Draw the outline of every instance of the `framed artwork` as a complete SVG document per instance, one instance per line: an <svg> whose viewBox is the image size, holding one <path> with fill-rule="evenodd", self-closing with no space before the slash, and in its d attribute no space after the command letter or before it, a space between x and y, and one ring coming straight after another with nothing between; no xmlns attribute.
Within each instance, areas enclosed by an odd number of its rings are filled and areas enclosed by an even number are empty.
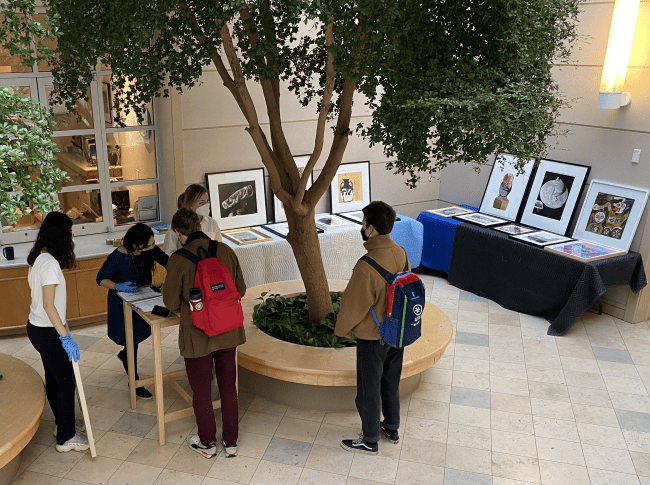
<svg viewBox="0 0 650 485"><path fill-rule="evenodd" d="M266 230L274 234L283 238L286 238L289 232L288 222L279 222L281 223L267 224L260 226ZM317 227L317 233L323 233L324 231Z"/></svg>
<svg viewBox="0 0 650 485"><path fill-rule="evenodd" d="M480 212L492 215L513 221L517 218L534 165L534 160L527 160L523 168L523 173L519 173L516 167L517 158L510 155L504 155L497 158L493 164L489 179L479 208Z"/></svg>
<svg viewBox="0 0 650 485"><path fill-rule="evenodd" d="M426 212L442 217L448 218L453 216L467 214L476 212L476 211L457 206L453 206L444 208L440 209L428 210Z"/></svg>
<svg viewBox="0 0 650 485"><path fill-rule="evenodd" d="M277 223L286 221L286 215L283 207L283 203L274 195L274 221ZM298 169L301 177L304 170L309 160L310 155L301 155L299 156L295 156L293 157ZM310 173L306 188L307 190L312 184L312 175Z"/></svg>
<svg viewBox="0 0 650 485"><path fill-rule="evenodd" d="M256 230L249 227L241 228L221 231L222 236L234 242L238 245L248 245L263 242L272 241L273 238Z"/></svg>
<svg viewBox="0 0 650 485"><path fill-rule="evenodd" d="M507 222L506 220L486 214L472 212L472 213L454 216L455 219L465 222L467 222L484 227L489 227Z"/></svg>
<svg viewBox="0 0 650 485"><path fill-rule="evenodd" d="M526 234L510 235L511 238L534 246L541 247L572 241L571 238L561 235L545 231L534 231Z"/></svg>
<svg viewBox="0 0 650 485"><path fill-rule="evenodd" d="M353 211L355 212L351 212L339 214L337 214L344 218L359 224L361 225L363 220L364 216L362 211Z"/></svg>
<svg viewBox="0 0 650 485"><path fill-rule="evenodd" d="M331 212L336 214L346 212L358 211L370 203L371 199L370 188L370 161L353 163L341 164L331 184Z"/></svg>
<svg viewBox="0 0 650 485"><path fill-rule="evenodd" d="M539 165L526 200L520 222L526 225L558 234L566 234L567 230L575 212L591 167L580 165L548 160L542 160Z"/></svg>
<svg viewBox="0 0 650 485"><path fill-rule="evenodd" d="M331 214L324 213L322 214L318 214L315 216L316 222L316 227L325 231L333 229L337 229L351 226L355 223L350 220Z"/></svg>
<svg viewBox="0 0 650 485"><path fill-rule="evenodd" d="M210 200L212 217L216 220L222 230L226 230L263 224L267 223L265 190L263 168L247 170L206 174L207 184Z"/></svg>
<svg viewBox="0 0 650 485"><path fill-rule="evenodd" d="M633 239L648 198L649 190L638 188L592 179L573 233L574 238L587 240L602 246L607 246L627 252Z"/></svg>
<svg viewBox="0 0 650 485"><path fill-rule="evenodd" d="M578 240L569 243L554 245L545 247L546 250L574 259L587 262L594 261L620 255L624 255L628 252L626 251L606 246L583 240Z"/></svg>
<svg viewBox="0 0 650 485"><path fill-rule="evenodd" d="M514 224L508 224L501 226L493 227L493 229L512 235L521 234L525 234L531 232L536 231L536 229L531 228L512 223Z"/></svg>

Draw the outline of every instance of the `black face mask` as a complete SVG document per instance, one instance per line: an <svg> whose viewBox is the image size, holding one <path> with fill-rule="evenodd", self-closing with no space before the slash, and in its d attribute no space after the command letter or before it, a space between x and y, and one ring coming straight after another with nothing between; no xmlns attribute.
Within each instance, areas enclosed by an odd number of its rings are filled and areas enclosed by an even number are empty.
<svg viewBox="0 0 650 485"><path fill-rule="evenodd" d="M364 242L368 241L369 237L366 233L364 229L362 227L361 230L360 229L362 239Z"/></svg>

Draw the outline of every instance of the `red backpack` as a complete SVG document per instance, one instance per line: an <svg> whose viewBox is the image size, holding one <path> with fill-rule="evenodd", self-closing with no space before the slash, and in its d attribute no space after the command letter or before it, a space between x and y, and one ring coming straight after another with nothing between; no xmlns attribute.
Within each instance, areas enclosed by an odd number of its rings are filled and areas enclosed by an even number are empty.
<svg viewBox="0 0 650 485"><path fill-rule="evenodd" d="M199 247L196 255L185 249L178 250L174 253L182 256L195 263L196 267L194 282L194 287L190 289L190 301L191 317L193 325L201 330L209 337L219 335L242 326L244 318L241 303L241 297L227 268L216 256L218 241L210 240L207 253L203 247Z"/></svg>

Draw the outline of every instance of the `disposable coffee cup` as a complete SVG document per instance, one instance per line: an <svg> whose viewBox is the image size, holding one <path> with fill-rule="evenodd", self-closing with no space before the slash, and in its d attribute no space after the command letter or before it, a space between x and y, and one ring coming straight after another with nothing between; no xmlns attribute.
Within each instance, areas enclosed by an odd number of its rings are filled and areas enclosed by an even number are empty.
<svg viewBox="0 0 650 485"><path fill-rule="evenodd" d="M14 247L10 246L7 247L3 248L3 253L4 257L8 260L15 260Z"/></svg>

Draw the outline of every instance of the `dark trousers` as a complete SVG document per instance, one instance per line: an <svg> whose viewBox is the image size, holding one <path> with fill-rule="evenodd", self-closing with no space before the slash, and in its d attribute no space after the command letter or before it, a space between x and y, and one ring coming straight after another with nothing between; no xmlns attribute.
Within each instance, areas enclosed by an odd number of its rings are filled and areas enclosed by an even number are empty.
<svg viewBox="0 0 650 485"><path fill-rule="evenodd" d="M397 349L386 344L381 340L369 340L357 339L357 358L356 362L357 372L357 394L355 402L362 422L363 440L373 443L379 442L381 411L384 417L384 424L387 429L398 430L400 423L399 385L402 368L404 349Z"/></svg>
<svg viewBox="0 0 650 485"><path fill-rule="evenodd" d="M236 384L236 347L220 350L198 358L185 358L186 370L190 386L193 392L193 406L198 428L198 435L202 444L206 446L216 441L216 426L211 397L211 386L213 361L215 367L218 387L220 395L224 442L228 445L236 445L238 438L238 402Z"/></svg>
<svg viewBox="0 0 650 485"><path fill-rule="evenodd" d="M37 327L28 322L27 327L28 338L34 347L40 354L44 366L46 395L54 416L57 427L57 444L62 445L75 435L75 416L74 403L75 383L72 365L60 341L58 332L52 327Z"/></svg>

